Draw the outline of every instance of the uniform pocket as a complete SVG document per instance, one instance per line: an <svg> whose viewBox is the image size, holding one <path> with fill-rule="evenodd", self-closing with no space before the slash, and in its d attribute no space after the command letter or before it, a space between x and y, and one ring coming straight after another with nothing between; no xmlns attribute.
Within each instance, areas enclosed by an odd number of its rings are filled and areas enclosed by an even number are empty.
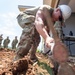
<svg viewBox="0 0 75 75"><path fill-rule="evenodd" d="M33 23L35 20L35 16L31 15L28 15L24 13L22 13L18 15L17 18L18 23L23 29L27 23Z"/></svg>

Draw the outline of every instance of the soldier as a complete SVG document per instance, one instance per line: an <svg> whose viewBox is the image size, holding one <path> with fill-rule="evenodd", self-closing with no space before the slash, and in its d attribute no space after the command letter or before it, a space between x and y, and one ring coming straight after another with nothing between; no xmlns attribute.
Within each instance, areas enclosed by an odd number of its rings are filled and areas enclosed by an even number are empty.
<svg viewBox="0 0 75 75"><path fill-rule="evenodd" d="M46 17L48 17L48 14L47 16L46 11L50 14L51 18L51 19L53 23L59 20L59 21L63 22L63 20L66 20L71 14L71 10L69 6L65 5L60 5L58 8L54 9L48 5L42 5L42 6L29 9L25 10L23 13L18 15L17 19L19 24L23 29L22 34L20 38L20 41L18 45L18 50L16 51L16 55L14 61L22 58L26 55L27 55L27 54L31 48L30 58L31 60L35 60L36 62L37 58L36 55L36 51L40 41L40 34L44 39L45 43L47 47L51 48L51 43L55 41L54 40L53 38L49 36L49 30L50 32Z"/></svg>
<svg viewBox="0 0 75 75"><path fill-rule="evenodd" d="M16 46L18 42L17 36L15 36L15 38L12 42L12 49L16 49Z"/></svg>
<svg viewBox="0 0 75 75"><path fill-rule="evenodd" d="M10 40L8 36L7 37L4 41L3 43L4 47L4 48L8 48L8 44L10 43Z"/></svg>
<svg viewBox="0 0 75 75"><path fill-rule="evenodd" d="M2 43L3 37L2 38L3 34L2 33L0 36L0 48Z"/></svg>

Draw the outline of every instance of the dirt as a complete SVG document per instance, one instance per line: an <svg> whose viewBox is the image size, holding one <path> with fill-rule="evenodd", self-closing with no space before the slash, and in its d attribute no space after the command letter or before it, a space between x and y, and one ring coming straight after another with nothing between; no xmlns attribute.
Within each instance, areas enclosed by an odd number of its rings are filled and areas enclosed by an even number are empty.
<svg viewBox="0 0 75 75"><path fill-rule="evenodd" d="M41 53L37 52L36 54L38 58L38 62L36 62L34 63L31 59L30 61L29 54L23 58L15 62L13 62L13 59L15 55L15 51L11 50L12 49L7 49L1 48L0 51L0 75L53 75L53 70L51 69L55 66L51 63L53 62L46 56ZM72 66L75 71L75 66L72 65Z"/></svg>

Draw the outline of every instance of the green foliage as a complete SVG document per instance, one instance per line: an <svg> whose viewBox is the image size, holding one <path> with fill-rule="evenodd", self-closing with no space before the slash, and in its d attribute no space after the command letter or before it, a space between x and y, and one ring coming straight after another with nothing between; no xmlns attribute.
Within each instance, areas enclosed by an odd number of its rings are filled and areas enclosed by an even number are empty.
<svg viewBox="0 0 75 75"><path fill-rule="evenodd" d="M38 61L38 65L43 69L47 70L47 72L51 75L53 75L53 72L50 66L43 62ZM41 73L40 75L42 75Z"/></svg>

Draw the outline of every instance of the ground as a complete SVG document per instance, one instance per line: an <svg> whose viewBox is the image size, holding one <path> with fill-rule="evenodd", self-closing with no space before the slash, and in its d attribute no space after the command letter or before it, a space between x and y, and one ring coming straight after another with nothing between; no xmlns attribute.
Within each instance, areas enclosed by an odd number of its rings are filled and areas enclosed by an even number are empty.
<svg viewBox="0 0 75 75"><path fill-rule="evenodd" d="M0 75L53 75L53 70L50 68L53 68L53 65L50 59L46 56L41 53L37 52L36 54L38 58L38 62L32 63L34 62L30 60L29 55L29 54L22 59L21 59L18 61L14 63L13 64L13 59L15 55L15 52L13 50L9 49L7 49L1 48L0 51ZM75 68L73 65L73 70Z"/></svg>

